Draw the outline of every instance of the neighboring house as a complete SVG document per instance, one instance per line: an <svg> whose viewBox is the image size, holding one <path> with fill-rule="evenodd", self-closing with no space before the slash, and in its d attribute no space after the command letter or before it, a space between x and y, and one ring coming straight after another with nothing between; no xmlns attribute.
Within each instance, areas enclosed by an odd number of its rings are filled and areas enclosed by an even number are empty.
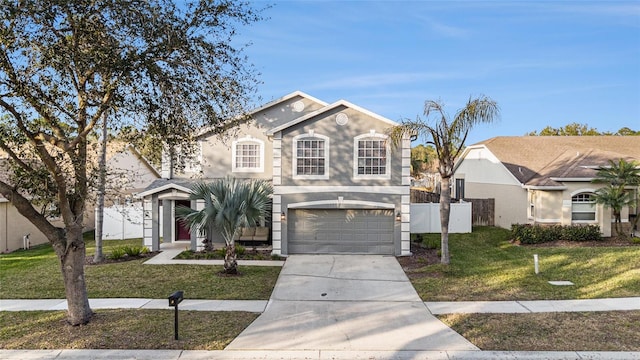
<svg viewBox="0 0 640 360"><path fill-rule="evenodd" d="M135 215L141 214L142 208L132 200L136 193L143 189L160 176L158 172L146 161L136 149L125 144L116 142L109 145L107 164L108 169L106 206L110 218L106 219L104 229L105 239L117 239L129 237L142 237L142 220L133 215L131 208L136 208ZM32 246L47 243L48 239L6 199L0 195L0 252L10 252L22 248L27 245ZM93 229L95 224L95 194L91 194L87 204L84 222L86 231ZM64 226L59 219L51 218L52 223L57 226ZM6 160L0 159L0 169L7 169L8 165L3 162ZM137 229L132 230L132 223L137 223ZM23 240L28 235L28 244ZM123 231L129 235L123 236Z"/></svg>
<svg viewBox="0 0 640 360"><path fill-rule="evenodd" d="M13 205L7 199L0 195L0 253L13 251L31 246L47 243L48 241L44 234L37 229L27 218L23 217Z"/></svg>
<svg viewBox="0 0 640 360"><path fill-rule="evenodd" d="M508 229L513 224L595 224L600 226L603 237L611 236L612 220L611 210L601 205L595 205L592 196L596 190L606 185L593 183L598 166L608 166L608 160L640 161L640 136L526 136L522 137L497 137L469 146L456 164L452 191L455 198L495 198L495 225ZM626 222L638 212L637 208L627 208L622 211L622 221ZM637 197L639 189L631 189Z"/></svg>
<svg viewBox="0 0 640 360"><path fill-rule="evenodd" d="M142 207L139 202L134 201L134 197L156 179L160 178L160 174L143 156L135 147L116 142L109 145L107 164L107 181L103 222L103 239L109 240L117 239L143 238L143 231ZM95 216L87 221L95 220Z"/></svg>
<svg viewBox="0 0 640 360"><path fill-rule="evenodd" d="M274 189L271 219L261 226L270 227L274 254L322 253L377 254L402 255L410 254L410 139L403 141L402 148L391 150L385 131L397 123L343 100L328 104L301 92L295 92L267 104L251 112L252 121L233 130L223 138L204 131L199 137L199 151L195 154L196 161L184 164L184 173L174 177L171 158L163 161L163 179L157 180L139 195L143 198L145 223L145 245L155 250L159 248L160 238L165 242L187 241L194 250L202 245L203 235L189 232L175 216L175 207L180 204L199 209L204 205L189 200L190 186L196 181L203 181L230 176L245 179L266 179L272 181ZM212 230L208 237L215 242L222 242L219 235Z"/></svg>

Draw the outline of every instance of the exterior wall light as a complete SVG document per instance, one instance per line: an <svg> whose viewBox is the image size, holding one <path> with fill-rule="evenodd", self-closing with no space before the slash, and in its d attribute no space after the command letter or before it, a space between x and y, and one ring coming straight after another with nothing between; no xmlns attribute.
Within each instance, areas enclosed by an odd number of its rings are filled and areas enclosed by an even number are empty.
<svg viewBox="0 0 640 360"><path fill-rule="evenodd" d="M396 213L396 218L395 218L397 222L400 222L401 220L401 213L399 212Z"/></svg>
<svg viewBox="0 0 640 360"><path fill-rule="evenodd" d="M280 221L281 219L281 221L285 221L286 220L286 216L285 212L282 212L281 215Z"/></svg>

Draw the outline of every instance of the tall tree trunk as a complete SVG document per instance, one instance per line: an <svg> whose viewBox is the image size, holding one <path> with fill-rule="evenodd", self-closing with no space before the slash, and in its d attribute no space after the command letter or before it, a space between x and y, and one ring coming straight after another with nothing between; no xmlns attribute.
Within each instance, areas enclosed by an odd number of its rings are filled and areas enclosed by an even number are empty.
<svg viewBox="0 0 640 360"><path fill-rule="evenodd" d="M447 265L450 263L449 246L449 229L450 211L451 195L449 190L450 186L450 177L441 177L440 202L440 209L441 231L441 263Z"/></svg>
<svg viewBox="0 0 640 360"><path fill-rule="evenodd" d="M106 184L106 163L107 141L107 113L106 110L103 114L102 137L101 152L99 162L99 177L97 193L97 206L96 217L95 240L95 252L93 260L96 263L102 262L104 258L102 242L103 234L104 212L104 204Z"/></svg>
<svg viewBox="0 0 640 360"><path fill-rule="evenodd" d="M84 242L82 238L82 225L78 225L71 229L67 229L66 235L66 239L60 239L54 246L60 261L64 284L68 308L68 322L75 326L88 323L93 314L89 304L84 273L84 266L86 251Z"/></svg>
<svg viewBox="0 0 640 360"><path fill-rule="evenodd" d="M224 263L224 273L229 274L237 274L237 256L235 248L235 241L231 240L226 242L226 249Z"/></svg>

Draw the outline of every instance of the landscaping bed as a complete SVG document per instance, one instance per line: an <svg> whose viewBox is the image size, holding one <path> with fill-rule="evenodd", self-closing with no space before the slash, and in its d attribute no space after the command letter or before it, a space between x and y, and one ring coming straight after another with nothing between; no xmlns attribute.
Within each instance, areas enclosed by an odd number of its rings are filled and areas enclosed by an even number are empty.
<svg viewBox="0 0 640 360"><path fill-rule="evenodd" d="M267 248L263 249L257 248L246 248L236 244L236 254L238 260L266 260L283 261L287 258L276 255L272 255L272 250ZM174 259L187 260L201 260L224 259L226 250L223 247L212 251L196 251L186 250L177 255Z"/></svg>

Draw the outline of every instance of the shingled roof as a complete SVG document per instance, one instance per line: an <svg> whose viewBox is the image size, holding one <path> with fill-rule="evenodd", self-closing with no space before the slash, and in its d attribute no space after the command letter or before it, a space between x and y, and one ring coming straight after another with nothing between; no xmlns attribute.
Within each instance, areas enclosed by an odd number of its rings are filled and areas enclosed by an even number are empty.
<svg viewBox="0 0 640 360"><path fill-rule="evenodd" d="M522 137L496 137L477 143L472 146L485 145L522 184L532 186L560 186L563 178L565 181L582 179L588 181L595 177L597 167L608 165L608 160L624 159L628 161L634 160L640 162L640 136L526 136Z"/></svg>

